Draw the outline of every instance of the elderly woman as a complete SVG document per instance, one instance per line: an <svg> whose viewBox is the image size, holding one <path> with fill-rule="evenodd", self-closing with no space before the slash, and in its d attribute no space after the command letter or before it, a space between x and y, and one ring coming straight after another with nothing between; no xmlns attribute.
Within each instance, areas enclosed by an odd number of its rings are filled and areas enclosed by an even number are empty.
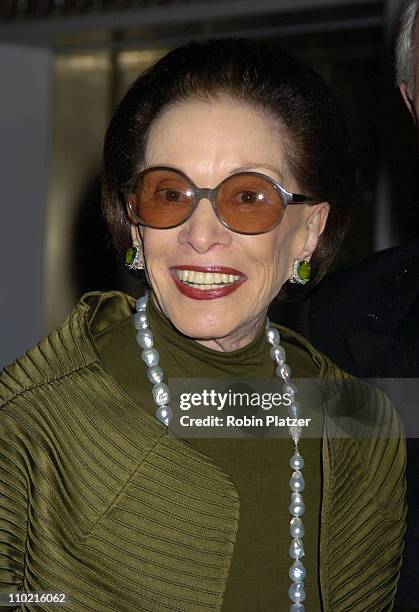
<svg viewBox="0 0 419 612"><path fill-rule="evenodd" d="M46 606L57 593L69 610L174 612L311 610L342 611L391 610L401 557L404 528L404 445L402 437L336 438L326 417L322 439L300 437L301 430L291 429L292 438L181 438L170 435L169 378L280 379L291 397L290 415L299 416L294 378L342 379L347 376L297 334L265 319L272 299L301 290L321 277L340 244L348 219L353 181L353 165L345 126L335 101L323 81L297 59L276 48L240 39L211 40L176 48L138 78L119 105L107 133L104 150L104 207L114 243L132 269L144 269L149 295L137 300L118 292L86 293L63 325L1 374L2 408L0 412L0 589L12 607ZM398 428L398 420L385 398L376 394L374 406L380 420Z"/></svg>

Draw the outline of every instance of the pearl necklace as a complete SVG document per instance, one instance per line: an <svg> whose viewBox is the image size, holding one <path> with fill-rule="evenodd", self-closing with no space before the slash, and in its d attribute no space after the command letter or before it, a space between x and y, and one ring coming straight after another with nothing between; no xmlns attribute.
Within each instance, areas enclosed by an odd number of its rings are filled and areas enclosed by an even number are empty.
<svg viewBox="0 0 419 612"><path fill-rule="evenodd" d="M289 432L294 444L294 453L290 460L290 466L293 471L289 483L292 492L289 510L291 516L290 523L290 534L292 539L289 549L289 557L294 560L289 570L289 577L292 582L288 590L288 594L291 601L290 612L304 612L305 608L302 602L306 599L304 581L307 573L300 559L305 555L302 540L305 532L301 517L305 510L302 494L305 486L305 482L301 471L304 466L304 460L299 452L298 444L302 431L302 427L290 427ZM148 300L148 292L136 301L136 312L133 318L135 327L138 331L136 337L137 342L142 350L141 357L147 367L147 378L153 386L152 393L157 409L155 415L160 422L168 426L172 418L173 414L169 405L170 399L169 387L163 382L164 374L162 369L159 365L159 353L154 347L154 339L148 323L146 308ZM298 389L290 381L291 369L285 362L285 350L280 344L280 336L278 330L272 327L267 317L265 329L267 341L270 346L270 356L276 364L275 374L284 381L283 392L291 395L292 401L288 408L290 418L299 418L301 411L300 404L294 399Z"/></svg>

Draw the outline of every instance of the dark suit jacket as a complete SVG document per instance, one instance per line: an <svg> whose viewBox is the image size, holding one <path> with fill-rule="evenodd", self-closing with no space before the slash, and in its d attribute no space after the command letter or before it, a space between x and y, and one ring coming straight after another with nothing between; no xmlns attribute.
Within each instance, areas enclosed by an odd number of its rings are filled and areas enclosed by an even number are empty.
<svg viewBox="0 0 419 612"><path fill-rule="evenodd" d="M323 280L304 302L297 328L316 347L342 368L358 377L381 378L419 378L419 241L379 252L346 270L338 272ZM396 599L396 610L419 610L419 438L407 438L408 526L403 564Z"/></svg>

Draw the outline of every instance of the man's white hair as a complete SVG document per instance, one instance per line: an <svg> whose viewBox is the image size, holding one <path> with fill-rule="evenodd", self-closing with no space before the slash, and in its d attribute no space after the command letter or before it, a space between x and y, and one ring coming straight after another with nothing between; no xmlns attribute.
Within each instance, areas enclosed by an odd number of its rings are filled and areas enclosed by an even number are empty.
<svg viewBox="0 0 419 612"><path fill-rule="evenodd" d="M419 13L419 0L408 0L405 5L401 17L395 49L396 71L396 81L397 85L404 81L407 85L407 92L412 98L414 90L414 48L415 44L414 37L414 33ZM416 42L417 46L419 46L419 42Z"/></svg>

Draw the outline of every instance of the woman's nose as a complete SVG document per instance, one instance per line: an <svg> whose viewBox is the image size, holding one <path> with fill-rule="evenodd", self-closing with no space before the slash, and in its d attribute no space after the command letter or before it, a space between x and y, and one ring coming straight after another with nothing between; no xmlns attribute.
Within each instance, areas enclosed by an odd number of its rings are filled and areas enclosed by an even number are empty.
<svg viewBox="0 0 419 612"><path fill-rule="evenodd" d="M232 238L231 231L223 225L217 216L209 199L207 198L202 198L190 218L181 225L178 237L179 244L188 244L196 251L200 253L205 253L216 245L223 246L228 246L231 242Z"/></svg>

